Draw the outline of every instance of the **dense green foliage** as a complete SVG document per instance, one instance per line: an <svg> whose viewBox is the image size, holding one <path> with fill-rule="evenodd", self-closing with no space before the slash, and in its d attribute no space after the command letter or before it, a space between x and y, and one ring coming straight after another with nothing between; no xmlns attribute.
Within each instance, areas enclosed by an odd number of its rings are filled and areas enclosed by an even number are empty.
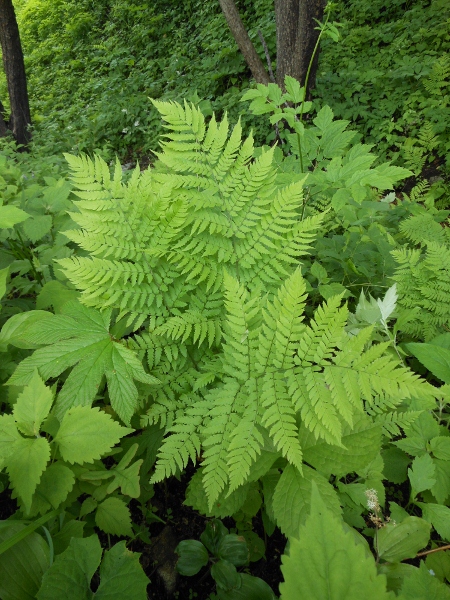
<svg viewBox="0 0 450 600"><path fill-rule="evenodd" d="M183 577L211 576L211 600L296 600L300 591L308 599L449 599L450 554L440 549L450 542L450 301L449 191L445 179L449 153L448 8L444 2L342 2L336 7L342 41L324 41L315 97L306 103L300 82L286 77L284 93L276 84L254 86L215 2L133 4L122 0L91 2L21 0L17 5L30 72L30 88L36 126L31 155L15 155L13 143L3 141L0 157L0 353L0 491L17 502L17 512L0 522L0 599L146 599L148 582L133 544L151 544L155 491L173 477L189 481L183 503L205 518L200 538L179 540L177 571ZM251 564L264 559L268 540L277 527L287 538L278 588L251 574ZM255 41L260 27L274 54L274 20L268 1L238 3ZM128 160L152 154L151 168L122 166L115 153Z"/></svg>

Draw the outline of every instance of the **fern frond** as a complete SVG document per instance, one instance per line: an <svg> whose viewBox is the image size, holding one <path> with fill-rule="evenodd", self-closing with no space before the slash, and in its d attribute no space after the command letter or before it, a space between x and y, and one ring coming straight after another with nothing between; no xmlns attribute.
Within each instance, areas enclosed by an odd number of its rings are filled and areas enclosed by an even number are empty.
<svg viewBox="0 0 450 600"><path fill-rule="evenodd" d="M298 438L298 428L296 420L296 411L289 393L287 387L284 375L278 372L268 372L263 377L261 401L264 411L262 422L267 429L276 447L288 461L302 471L302 450Z"/></svg>
<svg viewBox="0 0 450 600"><path fill-rule="evenodd" d="M211 506L228 484L228 451L232 438L233 432L239 424L245 408L245 395L240 384L235 379L227 378L222 387L212 391L207 395L206 400L210 402L212 406L208 414L209 423L205 427L203 431L204 441L203 465L204 469L203 484Z"/></svg>
<svg viewBox="0 0 450 600"><path fill-rule="evenodd" d="M254 378L247 380L245 385L246 389L244 393L246 398L246 403L238 424L235 429L231 432L228 450L228 460L229 494L248 480L250 472L251 466L260 454L264 444L264 440L259 423L259 399L258 380Z"/></svg>

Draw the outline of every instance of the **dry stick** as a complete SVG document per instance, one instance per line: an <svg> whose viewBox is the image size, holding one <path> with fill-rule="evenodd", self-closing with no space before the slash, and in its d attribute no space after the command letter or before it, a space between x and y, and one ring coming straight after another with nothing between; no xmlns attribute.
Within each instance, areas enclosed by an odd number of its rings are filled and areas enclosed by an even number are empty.
<svg viewBox="0 0 450 600"><path fill-rule="evenodd" d="M272 68L270 56L268 48L266 42L262 33L260 29L258 29L258 34L262 44L266 58L268 66L269 75L272 82L276 84L276 82ZM279 134L278 122L274 123L275 128L276 138L279 139L282 145L284 143Z"/></svg>
<svg viewBox="0 0 450 600"><path fill-rule="evenodd" d="M260 29L258 29L258 34L260 38L265 54L268 65L268 69L271 81L275 84L275 79L271 64L271 61L269 51L266 42Z"/></svg>
<svg viewBox="0 0 450 600"><path fill-rule="evenodd" d="M431 554L437 552L450 549L450 543L449 545L445 545L441 547L437 548L422 552L417 554L415 558L417 558Z"/></svg>

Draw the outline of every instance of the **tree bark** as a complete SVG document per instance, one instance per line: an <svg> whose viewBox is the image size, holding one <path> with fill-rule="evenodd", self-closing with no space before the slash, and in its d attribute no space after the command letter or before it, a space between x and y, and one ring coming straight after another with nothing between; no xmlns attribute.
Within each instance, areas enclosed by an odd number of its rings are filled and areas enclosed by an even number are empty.
<svg viewBox="0 0 450 600"><path fill-rule="evenodd" d="M31 136L29 129L31 122L24 62L18 27L12 0L0 0L0 40L11 108L11 113L9 123L9 128L18 143L26 146L30 140Z"/></svg>
<svg viewBox="0 0 450 600"><path fill-rule="evenodd" d="M304 86L307 71L319 33L314 29L317 25L315 19L322 21L326 0L275 0L275 7L277 54L277 83L283 88L285 75L293 76ZM318 62L318 51L312 65L309 77L307 94L314 87Z"/></svg>
<svg viewBox="0 0 450 600"><path fill-rule="evenodd" d="M234 0L219 0L223 12L232 34L250 69L255 80L259 83L269 84L269 77L262 61L257 53L251 40L242 22Z"/></svg>

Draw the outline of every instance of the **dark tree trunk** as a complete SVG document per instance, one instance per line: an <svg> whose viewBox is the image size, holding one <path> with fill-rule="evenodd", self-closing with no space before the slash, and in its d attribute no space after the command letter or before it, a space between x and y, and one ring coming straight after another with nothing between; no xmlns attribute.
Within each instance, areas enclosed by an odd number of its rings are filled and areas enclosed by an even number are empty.
<svg viewBox="0 0 450 600"><path fill-rule="evenodd" d="M7 124L5 123L4 116L5 110L3 105L1 101L0 102L0 137L5 137L7 134Z"/></svg>
<svg viewBox="0 0 450 600"><path fill-rule="evenodd" d="M11 113L8 126L17 142L26 146L30 139L30 132L28 128L31 122L23 55L18 27L12 0L0 0L0 40L11 108Z"/></svg>
<svg viewBox="0 0 450 600"><path fill-rule="evenodd" d="M243 24L236 6L234 0L219 0L220 4L228 25L250 69L255 80L259 83L269 84L269 77L262 61L256 51Z"/></svg>
<svg viewBox="0 0 450 600"><path fill-rule="evenodd" d="M284 88L284 77L288 75L300 81L304 86L307 71L319 33L315 28L317 24L314 19L322 21L326 0L275 0L275 8L277 47L277 83ZM317 52L310 71L308 82L308 92L314 87L318 61L318 54Z"/></svg>

